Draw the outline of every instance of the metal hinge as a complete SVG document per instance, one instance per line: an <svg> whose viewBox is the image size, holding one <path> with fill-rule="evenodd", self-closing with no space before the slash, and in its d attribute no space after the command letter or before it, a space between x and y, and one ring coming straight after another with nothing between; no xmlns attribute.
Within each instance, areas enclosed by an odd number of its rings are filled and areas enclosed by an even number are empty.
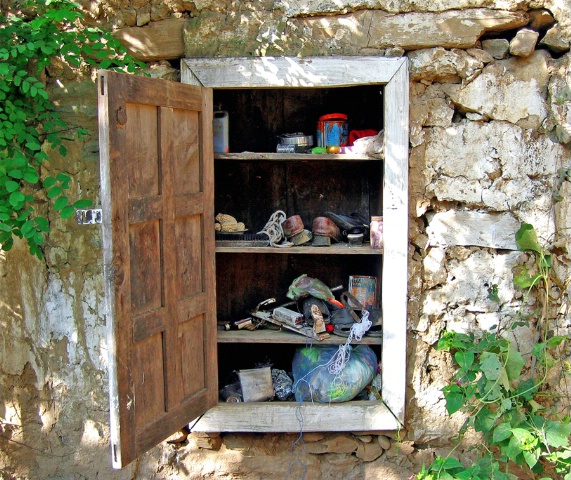
<svg viewBox="0 0 571 480"><path fill-rule="evenodd" d="M102 224L102 209L79 209L75 212L77 224L81 225L98 224Z"/></svg>

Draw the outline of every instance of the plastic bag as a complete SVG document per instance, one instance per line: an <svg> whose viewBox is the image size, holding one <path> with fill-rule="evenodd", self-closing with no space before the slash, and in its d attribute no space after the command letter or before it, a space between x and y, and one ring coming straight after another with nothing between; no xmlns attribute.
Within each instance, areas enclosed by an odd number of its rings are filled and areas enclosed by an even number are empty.
<svg viewBox="0 0 571 480"><path fill-rule="evenodd" d="M298 348L295 353L293 359L294 393L297 401L312 401L322 403L336 403L349 401L359 394L372 380L377 372L377 357L371 348L365 344L354 347L347 345L349 355L349 359L340 373L332 373L330 367L335 356L339 350L339 346L317 346Z"/></svg>

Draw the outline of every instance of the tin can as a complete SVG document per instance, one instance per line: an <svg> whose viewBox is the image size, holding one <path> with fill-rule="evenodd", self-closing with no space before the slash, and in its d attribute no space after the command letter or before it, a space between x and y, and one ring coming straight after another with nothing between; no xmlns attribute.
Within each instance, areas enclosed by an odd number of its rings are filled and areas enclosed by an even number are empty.
<svg viewBox="0 0 571 480"><path fill-rule="evenodd" d="M348 138L348 126L347 115L338 113L335 113L321 116L317 124L317 146L321 147L336 146L347 146Z"/></svg>
<svg viewBox="0 0 571 480"><path fill-rule="evenodd" d="M349 277L349 292L367 309L377 308L377 278L373 276L363 276L355 275ZM351 306L356 307L356 304Z"/></svg>

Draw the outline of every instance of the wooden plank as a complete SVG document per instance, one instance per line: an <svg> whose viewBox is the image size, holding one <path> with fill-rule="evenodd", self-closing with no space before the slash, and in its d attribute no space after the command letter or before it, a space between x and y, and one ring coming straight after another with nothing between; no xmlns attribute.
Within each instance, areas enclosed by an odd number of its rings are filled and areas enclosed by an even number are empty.
<svg viewBox="0 0 571 480"><path fill-rule="evenodd" d="M377 158L362 154L316 154L294 153L275 153L253 152L243 152L241 153L215 153L215 159L220 160L277 161L350 161L378 161L383 158Z"/></svg>
<svg viewBox="0 0 571 480"><path fill-rule="evenodd" d="M307 337L293 332L274 330L265 330L248 331L235 330L227 331L218 331L218 343L252 343L285 344L307 344ZM344 344L348 338L335 335L331 335L330 338L320 341L314 343L317 345L335 345ZM382 345L382 339L377 337L370 337L366 336L359 342L354 341L352 344Z"/></svg>
<svg viewBox="0 0 571 480"><path fill-rule="evenodd" d="M100 121L104 267L108 325L112 463L117 469L124 466L216 403L218 398L217 372L214 243L212 121L212 90L100 70L98 83ZM183 196L201 201L192 202L192 215L177 204L176 189L181 187ZM179 177L192 176L188 182L181 184ZM186 109L184 97L191 101Z"/></svg>
<svg viewBox="0 0 571 480"><path fill-rule="evenodd" d="M244 247L216 246L216 253L250 253L255 254L268 253L286 255L300 254L307 255L382 255L383 249L372 249L368 243L360 247L348 247L347 243L342 242L326 247L301 246L281 248L277 247Z"/></svg>
<svg viewBox="0 0 571 480"><path fill-rule="evenodd" d="M389 82L403 63L404 59L372 56L362 57L337 56L333 57L254 57L212 58L203 59L197 58L182 60L191 72L185 72L184 80L189 82L198 81L201 85L214 88L284 88L301 87L306 88L347 86L365 84L383 84Z"/></svg>
<svg viewBox="0 0 571 480"><path fill-rule="evenodd" d="M385 163L383 197L384 235L384 246L382 288L382 298L383 318L391 320L384 322L382 359L383 371L382 396L387 405L400 421L404 423L404 416L406 385L406 338L407 330L408 234L408 164L409 92L408 67L406 61L386 86L385 91Z"/></svg>
<svg viewBox="0 0 571 480"><path fill-rule="evenodd" d="M382 402L357 401L335 404L322 404L306 402L222 403L211 409L192 426L191 430L198 432L224 432L228 431L247 432L297 432L328 431L397 430L403 427Z"/></svg>

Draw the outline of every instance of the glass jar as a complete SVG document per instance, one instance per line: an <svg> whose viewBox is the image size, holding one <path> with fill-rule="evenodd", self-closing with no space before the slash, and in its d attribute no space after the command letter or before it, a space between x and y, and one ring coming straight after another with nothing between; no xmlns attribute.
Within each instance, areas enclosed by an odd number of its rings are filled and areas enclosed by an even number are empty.
<svg viewBox="0 0 571 480"><path fill-rule="evenodd" d="M370 231L370 236L371 248L376 249L383 249L383 216L371 216Z"/></svg>

